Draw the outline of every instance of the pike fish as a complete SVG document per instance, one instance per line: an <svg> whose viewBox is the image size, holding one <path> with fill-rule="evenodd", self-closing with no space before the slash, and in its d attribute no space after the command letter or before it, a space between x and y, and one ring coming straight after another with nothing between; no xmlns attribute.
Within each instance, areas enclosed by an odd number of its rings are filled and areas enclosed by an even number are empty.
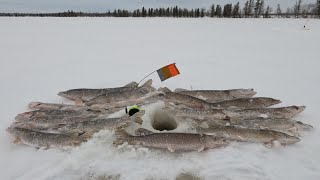
<svg viewBox="0 0 320 180"><path fill-rule="evenodd" d="M271 145L276 142L277 142L283 145L291 144L299 142L301 140L297 137L288 135L284 133L271 130L259 129L252 129L242 128L231 126L209 126L208 128L204 128L199 126L195 128L197 133L205 134L223 137L227 138L228 140L232 140L248 142L263 143L270 145Z"/></svg>
<svg viewBox="0 0 320 180"><path fill-rule="evenodd" d="M189 108L208 109L227 109L236 110L240 109L257 108L263 108L278 104L282 101L271 98L264 97L248 98L241 98L230 100L214 103L210 103L201 99L196 98L188 95L171 92L170 89L166 88L160 88L159 91L161 91L165 93L164 97L162 98L164 102L170 103L174 103L176 105L183 105Z"/></svg>
<svg viewBox="0 0 320 180"><path fill-rule="evenodd" d="M176 105L182 105L187 107L190 108L206 109L210 109L210 103L207 102L201 99L183 94L173 92L169 89L166 87L162 88L159 88L159 92L160 91L166 94L162 97L162 99L166 104L170 103L174 103Z"/></svg>
<svg viewBox="0 0 320 180"><path fill-rule="evenodd" d="M119 92L136 88L138 85L138 83L134 82L132 82L122 87L111 88L97 89L73 89L66 91L59 92L58 95L65 98L73 100L77 102L86 102L98 96L107 94L113 92Z"/></svg>
<svg viewBox="0 0 320 180"><path fill-rule="evenodd" d="M31 130L18 128L14 127L11 127L7 128L7 132L8 132L15 137L15 139L14 143L17 144L23 144L36 147L39 148L47 149L52 147L55 148L62 148L75 146L79 145L83 142L87 141L91 136L91 134L85 134L81 135L73 134L53 134L40 132L36 132Z"/></svg>
<svg viewBox="0 0 320 180"><path fill-rule="evenodd" d="M95 109L95 108L102 109L116 108L128 106L134 104L141 104L162 94L161 92L155 92L155 89L151 86L152 84L152 80L150 80L140 87L134 89L121 91L122 92L114 92L99 96L85 103L85 105L90 106L90 108Z"/></svg>
<svg viewBox="0 0 320 180"><path fill-rule="evenodd" d="M50 116L42 116L44 117L31 118L31 119L15 122L12 125L12 126L20 128L31 129L37 131L49 129L53 128L57 128L68 124L72 124L80 122L96 120L94 119L98 117L68 117Z"/></svg>
<svg viewBox="0 0 320 180"><path fill-rule="evenodd" d="M278 131L282 132L296 136L300 136L299 135L298 131L309 130L313 128L311 125L302 123L303 122L293 120L285 119L272 119L259 118L255 119L238 121L231 121L231 125L245 128L258 129L266 129Z"/></svg>
<svg viewBox="0 0 320 180"><path fill-rule="evenodd" d="M101 130L113 130L119 127L126 127L128 123L133 122L140 124L144 121L140 118L146 113L144 112L146 111L142 110L130 117L114 118L108 118L96 119L91 121L77 122L79 123L69 124L60 127L54 130L64 133L81 133L88 132L93 133L97 132Z"/></svg>
<svg viewBox="0 0 320 180"><path fill-rule="evenodd" d="M272 108L265 108L247 109L231 111L223 111L232 119L249 119L262 117L267 118L281 119L282 118L289 119L300 113L305 110L306 107L304 106L288 106L290 107Z"/></svg>
<svg viewBox="0 0 320 180"><path fill-rule="evenodd" d="M115 145L120 145L127 141L131 145L139 145L143 147L152 148L167 149L171 152L178 151L196 151L200 152L207 149L211 149L225 146L228 144L224 138L216 137L208 135L197 134L179 133L154 133L145 129L141 129L137 130L141 133L141 131L146 131L143 136L132 136L130 135L122 129L118 129L116 132L116 139L114 142Z"/></svg>
<svg viewBox="0 0 320 180"><path fill-rule="evenodd" d="M61 118L70 117L97 117L99 114L92 111L82 111L64 110L36 110L34 111L27 112L19 114L15 117L16 122L17 121L27 121L33 119L37 119L45 117Z"/></svg>
<svg viewBox="0 0 320 180"><path fill-rule="evenodd" d="M36 102L32 102L28 104L29 108L37 110L55 110L74 111L86 111L90 112L106 114L110 114L124 109L122 107L120 108L116 108L105 110L107 109L100 109L96 108L94 109L89 106L85 106L61 104L48 103Z"/></svg>
<svg viewBox="0 0 320 180"><path fill-rule="evenodd" d="M237 110L241 109L260 108L264 108L281 103L281 101L276 99L264 97L257 97L253 98L242 98L231 100L214 103L211 104L211 108L216 109L214 108L221 109L226 109Z"/></svg>
<svg viewBox="0 0 320 180"><path fill-rule="evenodd" d="M225 110L217 109L201 109L185 108L173 107L168 105L164 107L163 110L173 113L174 115L178 117L202 119L207 119L205 118L214 119L219 119L223 120L230 119L224 111Z"/></svg>
<svg viewBox="0 0 320 180"><path fill-rule="evenodd" d="M255 89L239 89L219 90L188 90L177 88L174 92L191 96L201 99L202 99L208 102L213 103L240 98L248 98L252 97L257 94L256 93L254 90Z"/></svg>

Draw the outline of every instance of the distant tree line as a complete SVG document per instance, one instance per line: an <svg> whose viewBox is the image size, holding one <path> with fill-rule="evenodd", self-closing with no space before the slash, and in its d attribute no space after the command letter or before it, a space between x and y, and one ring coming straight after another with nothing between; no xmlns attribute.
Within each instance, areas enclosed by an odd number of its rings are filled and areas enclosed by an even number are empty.
<svg viewBox="0 0 320 180"><path fill-rule="evenodd" d="M289 8L285 11L281 10L280 4L277 5L277 9L275 11L269 6L265 6L264 0L247 0L245 3L243 8L240 7L240 3L232 4L226 4L222 6L213 4L207 9L203 8L197 8L193 9L181 8L177 6L173 7L161 8L146 8L138 9L131 11L123 9L119 9L102 13L91 13L70 11L55 13L0 13L0 16L4 16L23 17L27 16L34 17L168 17L189 18L212 17L240 18L257 18L284 17L288 18L293 17L299 18L300 17L320 17L320 0L316 0L316 3L312 4L302 4L302 0L298 0L293 7Z"/></svg>

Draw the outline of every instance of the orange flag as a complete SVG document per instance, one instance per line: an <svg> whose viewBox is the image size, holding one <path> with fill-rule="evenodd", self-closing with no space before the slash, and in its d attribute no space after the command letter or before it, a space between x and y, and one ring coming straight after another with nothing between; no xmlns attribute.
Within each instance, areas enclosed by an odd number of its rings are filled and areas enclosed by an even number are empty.
<svg viewBox="0 0 320 180"><path fill-rule="evenodd" d="M180 74L180 73L175 64L176 63L173 63L161 68L162 69L157 70L157 72L161 80L161 81L165 81L165 80L177 75Z"/></svg>

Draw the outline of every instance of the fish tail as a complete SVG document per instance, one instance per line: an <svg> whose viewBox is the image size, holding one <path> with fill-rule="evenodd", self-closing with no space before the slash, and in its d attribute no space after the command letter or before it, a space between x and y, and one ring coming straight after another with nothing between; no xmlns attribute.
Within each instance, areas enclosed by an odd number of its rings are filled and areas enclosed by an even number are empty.
<svg viewBox="0 0 320 180"><path fill-rule="evenodd" d="M141 117L145 114L145 110L140 110L140 111L136 113L131 117L135 117L133 118L137 117Z"/></svg>
<svg viewBox="0 0 320 180"><path fill-rule="evenodd" d="M129 136L129 134L122 128L118 128L115 133L116 137L116 140L112 143L115 145L120 145L124 143L127 139Z"/></svg>
<svg viewBox="0 0 320 180"><path fill-rule="evenodd" d="M165 87L162 87L157 90L160 91L164 93L172 93L172 92L169 88Z"/></svg>
<svg viewBox="0 0 320 180"><path fill-rule="evenodd" d="M173 91L177 93L184 91L189 91L186 89L181 88L177 88Z"/></svg>
<svg viewBox="0 0 320 180"><path fill-rule="evenodd" d="M125 85L124 87L135 88L138 86L138 83L134 81L132 82L131 82Z"/></svg>
<svg viewBox="0 0 320 180"><path fill-rule="evenodd" d="M151 87L152 85L152 79L150 79L144 83L141 87Z"/></svg>

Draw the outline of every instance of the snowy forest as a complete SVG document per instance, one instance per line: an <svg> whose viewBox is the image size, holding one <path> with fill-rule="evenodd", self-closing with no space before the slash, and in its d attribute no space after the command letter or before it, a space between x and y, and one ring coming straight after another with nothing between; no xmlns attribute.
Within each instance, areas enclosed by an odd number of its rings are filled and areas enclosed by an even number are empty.
<svg viewBox="0 0 320 180"><path fill-rule="evenodd" d="M271 8L270 6L265 4L264 0L247 0L242 7L241 7L239 2L235 4L231 4L219 5L213 4L207 8L198 8L192 9L182 8L177 6L173 7L159 8L147 8L143 7L132 11L124 9L116 9L112 11L108 11L103 13L98 13L78 12L71 10L63 12L53 13L0 13L0 16L16 16L21 17L25 16L46 17L168 17L191 18L208 17L212 17L239 18L269 18L273 17L292 18L320 18L320 0L316 0L314 4L303 4L302 0L298 0L293 7L289 7L285 9L282 8L280 4L278 4L276 9Z"/></svg>

